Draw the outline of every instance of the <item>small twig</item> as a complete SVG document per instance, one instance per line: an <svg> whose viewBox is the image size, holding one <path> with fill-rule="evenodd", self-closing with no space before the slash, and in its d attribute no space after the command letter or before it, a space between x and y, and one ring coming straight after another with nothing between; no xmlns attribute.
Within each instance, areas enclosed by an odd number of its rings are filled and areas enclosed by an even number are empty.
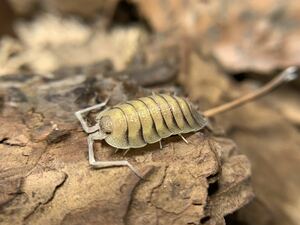
<svg viewBox="0 0 300 225"><path fill-rule="evenodd" d="M235 108L245 104L262 96L270 92L280 85L286 82L288 82L296 79L298 75L297 72L297 67L289 67L283 71L277 76L269 82L260 88L255 91L230 102L224 104L208 110L204 112L203 111L203 115L207 117L211 117L221 113Z"/></svg>

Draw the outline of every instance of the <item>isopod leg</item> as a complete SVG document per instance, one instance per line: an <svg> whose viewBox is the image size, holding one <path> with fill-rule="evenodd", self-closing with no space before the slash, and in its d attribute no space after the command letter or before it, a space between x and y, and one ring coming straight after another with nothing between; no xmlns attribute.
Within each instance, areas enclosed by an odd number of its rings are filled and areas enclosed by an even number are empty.
<svg viewBox="0 0 300 225"><path fill-rule="evenodd" d="M128 152L130 149L130 147L128 150L127 148L123 154L124 157Z"/></svg>
<svg viewBox="0 0 300 225"><path fill-rule="evenodd" d="M178 134L183 140L185 142L188 144L188 141L180 134Z"/></svg>
<svg viewBox="0 0 300 225"><path fill-rule="evenodd" d="M160 149L162 149L163 148L162 143L163 142L159 141Z"/></svg>
<svg viewBox="0 0 300 225"><path fill-rule="evenodd" d="M130 168L139 178L143 179L141 175L139 173L129 162L125 160L117 161L95 161L93 146L94 140L100 139L97 137L97 133L93 133L95 134L90 134L88 137L88 147L89 163L92 167L97 168L103 168L119 166L126 166Z"/></svg>
<svg viewBox="0 0 300 225"><path fill-rule="evenodd" d="M87 108L85 109L80 110L76 112L75 111L75 115L80 122L83 128L86 133L92 133L98 130L100 128L96 125L91 127L89 127L84 119L82 114L86 113L93 110L102 108L103 107L106 105L109 99L108 97L104 102Z"/></svg>

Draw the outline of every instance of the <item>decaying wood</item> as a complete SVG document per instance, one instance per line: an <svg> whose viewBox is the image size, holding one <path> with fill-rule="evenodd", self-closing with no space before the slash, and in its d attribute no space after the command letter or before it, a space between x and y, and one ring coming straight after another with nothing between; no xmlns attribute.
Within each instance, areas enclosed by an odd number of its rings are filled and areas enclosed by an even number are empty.
<svg viewBox="0 0 300 225"><path fill-rule="evenodd" d="M209 134L198 133L187 135L188 145L175 136L163 141L164 148L160 151L158 143L145 148L132 150L124 157L121 152L114 153L114 149L102 142L96 144L96 157L103 159L111 159L126 158L146 176L144 180L139 179L126 167L95 170L88 166L86 136L73 114L77 110L88 105L92 105L110 95L112 104L147 94L152 91L141 88L131 81L120 81L116 78L105 77L95 71L88 77L83 73L70 75L65 71L64 75L54 73L50 80L40 77L29 78L17 87L11 87L12 75L10 81L1 81L1 90L3 102L1 109L0 152L0 224L142 224L225 224L224 216L242 207L254 197L250 183L250 164L245 156L239 154L233 141L223 138L216 138ZM93 122L93 114L88 121Z"/></svg>

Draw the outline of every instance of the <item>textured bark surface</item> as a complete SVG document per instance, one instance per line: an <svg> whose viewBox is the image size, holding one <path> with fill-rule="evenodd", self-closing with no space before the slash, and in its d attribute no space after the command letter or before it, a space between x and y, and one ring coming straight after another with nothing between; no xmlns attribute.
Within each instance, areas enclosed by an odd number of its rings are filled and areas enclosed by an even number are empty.
<svg viewBox="0 0 300 225"><path fill-rule="evenodd" d="M126 158L146 176L146 180L139 180L126 168L117 168L94 170L88 166L86 136L72 112L105 100L106 96L111 96L110 105L156 92L175 93L180 96L186 96L203 111L236 98L262 85L280 69L290 65L299 65L299 3L291 0L244 1L226 0L217 1L181 0L148 1L48 0L6 0L0 7L0 35L0 69L0 224L104 224L128 224L147 223L164 224L189 222L193 224L224 224L223 215L227 224L288 225L299 225L300 202L299 198L300 124L299 89L300 79L277 90L264 99L210 119L210 133L186 135L190 142L187 146L177 136L164 141L164 149L160 150L158 144L143 149L130 151L125 157L104 143L96 142L96 156L101 159L115 159ZM246 155L251 162L252 172L251 179L256 198L249 204L245 205L253 195L250 188L249 162L241 153ZM233 143L228 137L234 140L239 147L238 151ZM94 114L90 114L89 122L93 123Z"/></svg>
<svg viewBox="0 0 300 225"><path fill-rule="evenodd" d="M127 168L111 168L95 170L88 166L86 137L73 113L87 104L92 104L103 99L110 94L112 98L109 104L150 93L135 84L97 75L86 79L85 75L59 76L54 75L51 79L36 78L28 80L16 87L11 87L9 83L2 80L2 95L0 143L0 224L170 224L224 224L224 216L233 212L252 200L253 194L249 181L250 175L250 164L245 156L238 154L234 143L230 140L197 133L185 136L190 141L188 145L175 136L163 141L164 148L160 151L158 143L142 149L131 150L124 158L122 152L114 153L114 149L104 143L96 143L96 156L102 160L109 159L126 158L145 175L145 180L140 180ZM11 74L11 79L18 79Z"/></svg>

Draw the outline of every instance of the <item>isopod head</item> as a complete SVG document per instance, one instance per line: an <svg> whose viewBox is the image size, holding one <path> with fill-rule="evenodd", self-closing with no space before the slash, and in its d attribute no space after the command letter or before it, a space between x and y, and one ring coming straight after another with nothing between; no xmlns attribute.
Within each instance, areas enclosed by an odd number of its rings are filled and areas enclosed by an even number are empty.
<svg viewBox="0 0 300 225"><path fill-rule="evenodd" d="M107 135L108 135L112 133L113 127L112 121L110 117L111 116L106 115L108 116L104 116L100 118L98 123L101 131Z"/></svg>
<svg viewBox="0 0 300 225"><path fill-rule="evenodd" d="M129 148L129 144L127 138L127 121L122 111L116 108L113 108L106 111L99 113L96 119L97 122L99 126L99 131L98 129L99 135L97 135L102 137L99 139L105 139L106 142L110 145L117 148L123 149L127 149Z"/></svg>

